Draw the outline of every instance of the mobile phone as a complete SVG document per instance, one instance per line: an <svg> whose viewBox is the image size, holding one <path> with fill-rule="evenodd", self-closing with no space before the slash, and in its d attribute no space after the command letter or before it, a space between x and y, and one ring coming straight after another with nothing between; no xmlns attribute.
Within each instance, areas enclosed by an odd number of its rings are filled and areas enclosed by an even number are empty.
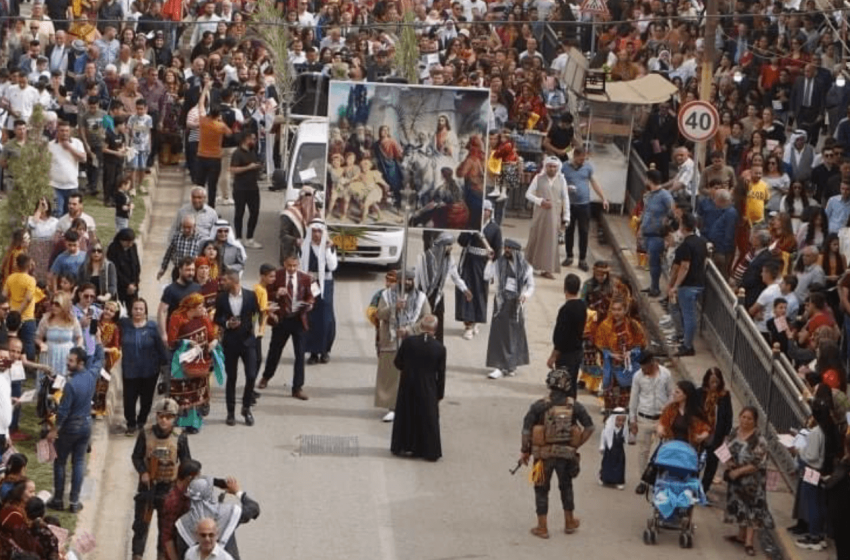
<svg viewBox="0 0 850 560"><path fill-rule="evenodd" d="M97 334L98 326L98 319L92 318L90 322L89 331L91 335L93 335Z"/></svg>

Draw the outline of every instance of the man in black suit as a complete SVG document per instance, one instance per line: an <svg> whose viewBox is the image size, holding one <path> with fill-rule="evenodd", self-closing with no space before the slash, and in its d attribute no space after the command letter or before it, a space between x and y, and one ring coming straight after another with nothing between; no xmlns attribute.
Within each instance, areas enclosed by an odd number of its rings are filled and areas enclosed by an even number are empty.
<svg viewBox="0 0 850 560"><path fill-rule="evenodd" d="M243 391L241 415L244 417L246 425L251 426L255 423L250 409L253 403L255 382L258 368L257 340L254 329L254 322L260 311L255 293L250 290L243 290L238 271L228 270L224 276L225 291L220 292L216 300L215 321L223 331L222 346L225 356L227 425L231 426L235 425L236 385L239 359L241 358L245 372L245 385Z"/></svg>
<svg viewBox="0 0 850 560"><path fill-rule="evenodd" d="M644 140L646 147L647 163L655 163L656 167L661 173L664 181L668 180L673 143L678 136L676 117L672 114L668 103L661 103L655 112L650 115L644 131Z"/></svg>
<svg viewBox="0 0 850 560"><path fill-rule="evenodd" d="M795 116L797 127L807 132L809 144L817 145L820 128L823 122L825 93L826 93L822 83L817 77L817 69L814 64L808 63L805 68L803 75L797 78L792 89L790 105L791 114Z"/></svg>

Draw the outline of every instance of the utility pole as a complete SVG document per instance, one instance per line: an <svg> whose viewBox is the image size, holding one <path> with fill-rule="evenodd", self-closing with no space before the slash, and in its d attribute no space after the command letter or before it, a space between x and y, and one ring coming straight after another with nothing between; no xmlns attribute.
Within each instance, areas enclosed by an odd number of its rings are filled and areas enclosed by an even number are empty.
<svg viewBox="0 0 850 560"><path fill-rule="evenodd" d="M706 6L704 14L705 18L704 50L701 68L700 92L700 100L708 102L710 98L716 55L716 39L718 20L718 0L706 0ZM706 142L700 142L696 144L695 155L695 167L700 173L704 172L706 161ZM696 210L696 199L698 188L697 183L692 196L692 208Z"/></svg>

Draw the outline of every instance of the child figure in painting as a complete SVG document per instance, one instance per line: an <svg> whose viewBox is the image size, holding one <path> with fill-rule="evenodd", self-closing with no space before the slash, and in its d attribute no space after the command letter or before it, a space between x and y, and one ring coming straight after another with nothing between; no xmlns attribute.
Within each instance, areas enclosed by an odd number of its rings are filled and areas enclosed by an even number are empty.
<svg viewBox="0 0 850 560"><path fill-rule="evenodd" d="M350 195L348 192L348 181L345 177L346 169L342 166L343 160L343 156L338 153L333 153L330 159L331 166L328 171L331 188L330 201L326 211L329 217L333 215L337 204L341 199L342 203L341 216L344 220L347 214Z"/></svg>
<svg viewBox="0 0 850 560"><path fill-rule="evenodd" d="M625 450L627 413L624 408L619 407L614 409L612 413L607 419L600 440L600 451L603 455L599 475L599 485L615 485L618 489L623 490L625 482L625 467L626 457Z"/></svg>
<svg viewBox="0 0 850 560"><path fill-rule="evenodd" d="M360 174L357 182L352 183L350 188L351 196L360 203L361 211L360 218L356 221L360 224L370 213L374 208L376 221L382 221L382 216L380 207L380 203L384 196L385 192L390 188L389 184L385 181L379 171L373 169L372 159L364 158L360 163Z"/></svg>

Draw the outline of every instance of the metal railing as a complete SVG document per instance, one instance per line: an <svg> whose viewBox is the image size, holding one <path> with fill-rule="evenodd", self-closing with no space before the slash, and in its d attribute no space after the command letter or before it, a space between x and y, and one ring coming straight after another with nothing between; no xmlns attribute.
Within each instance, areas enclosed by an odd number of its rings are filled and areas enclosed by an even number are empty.
<svg viewBox="0 0 850 560"><path fill-rule="evenodd" d="M729 379L745 402L759 409L770 454L792 491L796 490L796 463L794 458L778 440L777 434L788 433L790 428L803 428L811 412L804 398L805 386L785 356L771 348L761 334L743 306L713 263L709 262L706 268L706 284L702 306L701 334L707 339L714 354Z"/></svg>

